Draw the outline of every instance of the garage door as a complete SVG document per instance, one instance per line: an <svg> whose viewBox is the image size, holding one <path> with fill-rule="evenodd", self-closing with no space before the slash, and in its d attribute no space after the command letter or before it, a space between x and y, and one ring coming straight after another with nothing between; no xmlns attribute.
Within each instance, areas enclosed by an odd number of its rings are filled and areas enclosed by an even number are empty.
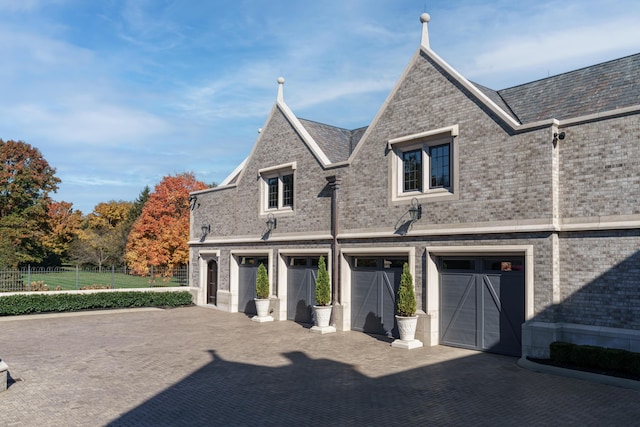
<svg viewBox="0 0 640 427"><path fill-rule="evenodd" d="M402 265L407 262L407 258L383 257L352 257L351 299L352 303L351 316L351 329L368 333L384 335L392 337L399 337L395 321L395 298L399 285L402 272Z"/></svg>
<svg viewBox="0 0 640 427"><path fill-rule="evenodd" d="M258 268L260 264L264 264L268 271L268 257L260 257L242 256L239 260L238 306L238 311L250 314L257 314L254 299L256 296L255 286Z"/></svg>
<svg viewBox="0 0 640 427"><path fill-rule="evenodd" d="M441 343L456 346L516 356L521 356L521 326L524 322L524 289L525 277L523 257L478 257L476 258L441 258L440 263L440 277Z"/></svg>
<svg viewBox="0 0 640 427"><path fill-rule="evenodd" d="M288 262L287 304L287 319L302 323L313 323L312 314L312 307L315 303L315 285L318 269L318 257L289 257Z"/></svg>

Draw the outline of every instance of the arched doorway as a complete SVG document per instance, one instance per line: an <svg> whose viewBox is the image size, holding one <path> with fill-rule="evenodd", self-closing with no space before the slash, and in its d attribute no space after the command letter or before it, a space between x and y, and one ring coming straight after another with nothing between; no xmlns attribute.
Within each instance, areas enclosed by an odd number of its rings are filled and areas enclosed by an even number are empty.
<svg viewBox="0 0 640 427"><path fill-rule="evenodd" d="M216 305L217 303L216 297L218 288L217 284L218 274L218 265L217 261L213 259L207 262L207 303L210 304Z"/></svg>

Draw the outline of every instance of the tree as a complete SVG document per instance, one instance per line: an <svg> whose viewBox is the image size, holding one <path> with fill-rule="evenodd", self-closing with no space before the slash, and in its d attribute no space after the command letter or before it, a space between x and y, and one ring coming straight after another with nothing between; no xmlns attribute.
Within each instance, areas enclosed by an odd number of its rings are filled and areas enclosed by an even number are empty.
<svg viewBox="0 0 640 427"><path fill-rule="evenodd" d="M190 212L188 198L190 192L208 188L205 184L196 180L192 173L184 173L164 177L149 196L140 216L134 224L128 238L125 257L129 267L140 274L147 274L149 266L174 267L187 264L189 251L188 245Z"/></svg>
<svg viewBox="0 0 640 427"><path fill-rule="evenodd" d="M110 201L96 205L93 212L88 215L82 227L77 234L77 238L72 247L73 259L79 263L96 265L100 270L108 262L119 265L123 263L127 239L127 235L123 231L127 224L127 219L134 203L122 201Z"/></svg>
<svg viewBox="0 0 640 427"><path fill-rule="evenodd" d="M78 210L74 210L71 203L63 201L59 202L53 201L48 205L47 216L48 233L43 236L42 242L48 254L49 258L56 258L58 262L68 259L70 246L82 226L83 220L82 212Z"/></svg>
<svg viewBox="0 0 640 427"><path fill-rule="evenodd" d="M41 239L47 233L47 214L48 206L51 201L49 194L57 190L60 179L55 176L55 169L50 166L38 149L24 142L10 140L6 141L0 140L0 267L14 267L31 262L38 263L44 258L45 250Z"/></svg>
<svg viewBox="0 0 640 427"><path fill-rule="evenodd" d="M331 301L331 297L330 280L326 266L325 260L323 256L319 257L318 270L316 281L316 305L321 306L325 306L329 305Z"/></svg>
<svg viewBox="0 0 640 427"><path fill-rule="evenodd" d="M416 312L416 300L412 276L409 270L408 263L403 263L403 271L401 276L397 299L397 312L399 316L410 317L414 316Z"/></svg>

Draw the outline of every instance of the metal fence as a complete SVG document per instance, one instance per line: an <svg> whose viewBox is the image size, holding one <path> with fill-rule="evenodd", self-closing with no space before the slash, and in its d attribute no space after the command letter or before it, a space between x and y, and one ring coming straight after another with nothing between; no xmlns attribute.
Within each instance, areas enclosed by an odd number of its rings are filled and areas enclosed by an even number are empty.
<svg viewBox="0 0 640 427"><path fill-rule="evenodd" d="M143 271L138 271L121 267L96 268L68 267L43 268L28 266L24 268L12 270L0 270L0 292L44 291L53 290L121 289L128 288L163 287L188 286L188 266L181 266L176 268L156 267L151 266Z"/></svg>

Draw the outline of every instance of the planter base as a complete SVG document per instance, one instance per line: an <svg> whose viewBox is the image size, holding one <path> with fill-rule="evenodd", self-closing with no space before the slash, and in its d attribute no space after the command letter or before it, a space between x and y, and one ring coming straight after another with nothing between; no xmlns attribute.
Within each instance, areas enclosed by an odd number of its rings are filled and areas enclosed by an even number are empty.
<svg viewBox="0 0 640 427"><path fill-rule="evenodd" d="M408 341L397 339L396 339L392 342L391 346L395 348L407 349L411 349L423 347L423 343L419 340L415 339Z"/></svg>
<svg viewBox="0 0 640 427"><path fill-rule="evenodd" d="M253 316L251 319L251 321L262 323L265 322L270 322L274 321L274 318L272 316L268 315L269 316Z"/></svg>
<svg viewBox="0 0 640 427"><path fill-rule="evenodd" d="M333 326L321 326L323 327L317 326L312 326L309 332L323 334L332 333L336 332L336 328Z"/></svg>

